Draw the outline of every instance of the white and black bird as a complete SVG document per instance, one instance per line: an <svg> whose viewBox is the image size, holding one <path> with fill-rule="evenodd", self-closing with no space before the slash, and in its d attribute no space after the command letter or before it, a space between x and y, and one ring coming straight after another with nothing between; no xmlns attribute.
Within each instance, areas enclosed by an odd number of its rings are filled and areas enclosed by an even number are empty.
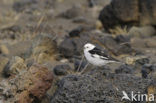
<svg viewBox="0 0 156 103"><path fill-rule="evenodd" d="M120 62L107 54L106 53L106 52L101 50L101 49L98 48L94 45L90 43L88 43L84 45L84 54L85 58L89 61L88 62L96 66L101 66L105 65L109 63L116 62Z"/></svg>

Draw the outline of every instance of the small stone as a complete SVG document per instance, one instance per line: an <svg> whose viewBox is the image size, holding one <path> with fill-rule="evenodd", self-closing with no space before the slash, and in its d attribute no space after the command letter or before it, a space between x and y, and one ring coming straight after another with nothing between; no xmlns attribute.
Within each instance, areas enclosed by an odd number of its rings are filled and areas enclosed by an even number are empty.
<svg viewBox="0 0 156 103"><path fill-rule="evenodd" d="M132 48L131 44L127 43L124 43L120 45L117 49L117 55L124 54L131 54L135 52L136 51Z"/></svg>
<svg viewBox="0 0 156 103"><path fill-rule="evenodd" d="M74 23L88 23L88 21L85 17L81 16L79 17L77 17L72 20Z"/></svg>
<svg viewBox="0 0 156 103"><path fill-rule="evenodd" d="M67 75L69 71L70 69L71 71L71 67L67 64L61 64L63 65L58 65L54 67L53 72L54 70L55 75L62 76L63 75Z"/></svg>
<svg viewBox="0 0 156 103"><path fill-rule="evenodd" d="M83 31L83 28L81 27L77 27L79 28L73 29L73 30L69 32L69 36L72 37L79 37L81 32Z"/></svg>
<svg viewBox="0 0 156 103"><path fill-rule="evenodd" d="M99 40L107 49L111 51L115 54L117 54L117 49L119 46L116 41L115 41L113 37L109 36L104 36L100 38L99 39Z"/></svg>
<svg viewBox="0 0 156 103"><path fill-rule="evenodd" d="M28 68L32 66L34 63L35 62L33 58L28 58L30 59L26 59L26 61L25 61L27 65Z"/></svg>
<svg viewBox="0 0 156 103"><path fill-rule="evenodd" d="M126 57L125 60L126 64L133 65L139 65L137 64L142 65L148 63L149 63L149 59L147 57L143 56L134 56L136 57L128 56L130 57Z"/></svg>
<svg viewBox="0 0 156 103"><path fill-rule="evenodd" d="M81 8L81 6L80 8L77 4L76 6L74 6L69 9L61 14L59 15L67 19L72 19L83 15L82 14L81 10L82 12Z"/></svg>
<svg viewBox="0 0 156 103"><path fill-rule="evenodd" d="M102 23L100 22L102 21L97 20L95 24L96 28L96 29L101 30L103 27Z"/></svg>
<svg viewBox="0 0 156 103"><path fill-rule="evenodd" d="M69 58L80 56L82 55L82 52L84 44L86 44L89 40L87 39L89 39L88 35L84 34L84 35L77 38L65 37L63 41L59 44L58 48L60 53L62 57Z"/></svg>
<svg viewBox="0 0 156 103"><path fill-rule="evenodd" d="M3 54L8 55L9 53L9 51L7 47L5 46L7 45L0 45L0 54Z"/></svg>
<svg viewBox="0 0 156 103"><path fill-rule="evenodd" d="M94 7L96 4L96 0L88 0L88 3L89 7Z"/></svg>
<svg viewBox="0 0 156 103"><path fill-rule="evenodd" d="M143 41L146 47L151 48L156 48L156 42L155 44L156 36L151 38L150 38L144 41Z"/></svg>
<svg viewBox="0 0 156 103"><path fill-rule="evenodd" d="M144 68L148 69L150 71L155 71L156 69L156 65L152 64L144 64L143 67Z"/></svg>
<svg viewBox="0 0 156 103"><path fill-rule="evenodd" d="M141 59L137 59L135 63L137 65L138 64L142 65L147 64L150 62L149 58L139 58Z"/></svg>
<svg viewBox="0 0 156 103"><path fill-rule="evenodd" d="M133 64L135 63L135 58L131 57L126 57L125 60L126 64L130 64L128 65Z"/></svg>
<svg viewBox="0 0 156 103"><path fill-rule="evenodd" d="M143 38L150 37L156 34L156 31L154 27L150 26L145 26L141 27L133 27L130 29L128 34L132 37L138 37L141 38L139 37Z"/></svg>
<svg viewBox="0 0 156 103"><path fill-rule="evenodd" d="M4 74L2 73L4 69L4 68L8 62L9 60L10 59L4 56L1 56L0 54L0 75Z"/></svg>
<svg viewBox="0 0 156 103"><path fill-rule="evenodd" d="M68 38L65 38L63 42L61 42L61 44L59 46L59 50L60 52L63 56L68 58L73 56L74 54L75 49L75 45L73 43L72 39Z"/></svg>
<svg viewBox="0 0 156 103"><path fill-rule="evenodd" d="M82 70L87 64L87 61L84 60L82 61L78 59L75 59L74 64L75 71L79 71L78 72Z"/></svg>

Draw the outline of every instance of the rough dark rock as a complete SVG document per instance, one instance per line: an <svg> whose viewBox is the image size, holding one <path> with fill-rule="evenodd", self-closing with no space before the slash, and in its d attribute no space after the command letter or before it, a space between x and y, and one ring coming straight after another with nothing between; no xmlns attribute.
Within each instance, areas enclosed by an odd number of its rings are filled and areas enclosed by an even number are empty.
<svg viewBox="0 0 156 103"><path fill-rule="evenodd" d="M59 48L59 52L61 53L63 57L70 58L72 57L81 56L83 49L84 44L86 44L86 43L91 41L91 39L89 35L87 35L89 34L85 32L83 33L82 34L81 32L80 37L76 38L69 37L65 37L63 41L62 41L58 47Z"/></svg>
<svg viewBox="0 0 156 103"><path fill-rule="evenodd" d="M129 65L123 64L125 65L121 65L120 67L115 70L115 73L119 74L122 73L129 74L134 73L134 67L133 67Z"/></svg>
<svg viewBox="0 0 156 103"><path fill-rule="evenodd" d="M138 11L139 9L138 4L138 0L114 0L110 3L111 4L105 7L104 8L101 12L99 18L102 22L105 28L107 28L115 26L115 25L119 24L123 25L121 24L133 23L138 22L139 18L138 19L139 15Z"/></svg>
<svg viewBox="0 0 156 103"><path fill-rule="evenodd" d="M140 3L139 4L141 9L140 12L141 10L140 17L140 24L143 25L156 25L156 9L155 5L156 1L154 0L147 0L149 1L145 0L140 0Z"/></svg>
<svg viewBox="0 0 156 103"><path fill-rule="evenodd" d="M142 67L141 71L142 75L143 78L147 78L150 73L155 72L156 72L156 65L152 64L144 64Z"/></svg>
<svg viewBox="0 0 156 103"><path fill-rule="evenodd" d="M109 28L113 28L115 26L120 25L122 26L127 24L130 25L155 25L156 23L156 17L155 13L156 9L154 5L156 2L155 0L123 0L111 0L113 1L102 10L99 16L99 18L102 22L104 27L108 29Z"/></svg>
<svg viewBox="0 0 156 103"><path fill-rule="evenodd" d="M130 37L127 35L117 35L115 38L115 40L119 43L126 43L130 42Z"/></svg>
<svg viewBox="0 0 156 103"><path fill-rule="evenodd" d="M121 103L122 93L123 90L127 92L128 94L132 91L136 92L137 93L138 91L142 93L146 93L146 88L151 82L151 80L149 79L143 79L132 74L115 74L111 73L106 67L104 68L97 68L90 71L89 73L81 75L69 75L63 78L62 79L58 84L58 88L53 97L52 98L51 103L61 102L76 103L84 102L89 103L94 103L98 102L107 103L105 102L112 103Z"/></svg>
<svg viewBox="0 0 156 103"><path fill-rule="evenodd" d="M70 69L71 71L71 67L67 64L63 64L61 65L56 65L53 70L55 74L56 75L60 76L63 75L67 75L69 71Z"/></svg>
<svg viewBox="0 0 156 103"><path fill-rule="evenodd" d="M149 70L150 71L155 71L156 69L156 65L154 64L146 64L142 66L144 67L142 68L145 68Z"/></svg>
<svg viewBox="0 0 156 103"><path fill-rule="evenodd" d="M139 14L138 12L139 8L138 5L138 1L136 0L113 0L111 4L110 4L112 7L114 11L113 10L113 14L117 17L118 20L122 22L122 21L125 22L125 23L138 21L139 17L138 19Z"/></svg>

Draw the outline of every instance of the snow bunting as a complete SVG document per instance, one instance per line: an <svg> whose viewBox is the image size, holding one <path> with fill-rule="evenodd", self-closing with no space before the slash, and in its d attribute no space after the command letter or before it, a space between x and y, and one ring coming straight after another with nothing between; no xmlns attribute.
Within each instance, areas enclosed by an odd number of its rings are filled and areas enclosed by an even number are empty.
<svg viewBox="0 0 156 103"><path fill-rule="evenodd" d="M85 58L89 61L88 62L96 66L101 66L105 65L109 63L115 62L119 62L119 61L113 58L100 49L99 49L94 45L90 43L88 43L84 45L84 54Z"/></svg>

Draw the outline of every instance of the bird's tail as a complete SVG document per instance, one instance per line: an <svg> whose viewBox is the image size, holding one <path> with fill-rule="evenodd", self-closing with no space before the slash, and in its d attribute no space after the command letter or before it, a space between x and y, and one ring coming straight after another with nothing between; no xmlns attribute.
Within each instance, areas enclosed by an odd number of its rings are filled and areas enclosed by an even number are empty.
<svg viewBox="0 0 156 103"><path fill-rule="evenodd" d="M115 63L126 64L118 60L111 60L108 62L113 63L114 62Z"/></svg>

